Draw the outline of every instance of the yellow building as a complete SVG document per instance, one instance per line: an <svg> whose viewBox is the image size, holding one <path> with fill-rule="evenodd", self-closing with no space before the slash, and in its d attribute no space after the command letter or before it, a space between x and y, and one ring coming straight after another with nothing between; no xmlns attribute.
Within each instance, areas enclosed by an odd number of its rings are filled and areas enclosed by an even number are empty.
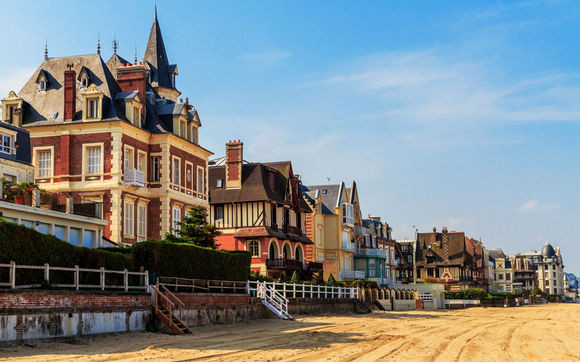
<svg viewBox="0 0 580 362"><path fill-rule="evenodd" d="M354 256L356 248L356 228L362 226L362 219L355 181L349 189L343 181L339 184L331 185L304 186L303 194L313 213L306 214L306 234L315 244L307 248L307 258L324 264L325 279L331 274L336 278L341 280L356 279L365 279L365 273L354 269Z"/></svg>

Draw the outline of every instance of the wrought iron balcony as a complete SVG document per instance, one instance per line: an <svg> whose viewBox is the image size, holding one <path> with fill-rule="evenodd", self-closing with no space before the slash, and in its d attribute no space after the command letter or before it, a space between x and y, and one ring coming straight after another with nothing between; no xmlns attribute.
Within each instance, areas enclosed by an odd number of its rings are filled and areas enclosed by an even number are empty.
<svg viewBox="0 0 580 362"><path fill-rule="evenodd" d="M267 269L271 269L292 270L299 270L303 268L303 263L300 261L292 259L286 259L280 258L282 259L267 259L266 264Z"/></svg>
<svg viewBox="0 0 580 362"><path fill-rule="evenodd" d="M312 262L308 263L307 269L311 272L315 273L323 270L323 263L315 262Z"/></svg>

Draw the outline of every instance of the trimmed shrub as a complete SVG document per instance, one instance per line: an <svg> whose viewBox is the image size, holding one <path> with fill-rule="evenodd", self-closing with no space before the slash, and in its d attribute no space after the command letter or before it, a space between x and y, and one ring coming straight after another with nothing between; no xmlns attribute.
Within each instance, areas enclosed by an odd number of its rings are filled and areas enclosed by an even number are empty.
<svg viewBox="0 0 580 362"><path fill-rule="evenodd" d="M470 288L457 291L448 291L444 294L446 299L452 299L473 300L481 300L488 297L488 293L483 290L484 289L478 288Z"/></svg>
<svg viewBox="0 0 580 362"><path fill-rule="evenodd" d="M218 280L244 281L249 279L251 256L248 251L235 251L217 250L189 244L181 244L149 240L136 244L132 247L135 266L143 266L150 272L154 273L158 276Z"/></svg>
<svg viewBox="0 0 580 362"><path fill-rule="evenodd" d="M52 235L43 234L25 226L5 221L0 221L0 263L9 263L13 260L16 264L27 265L43 265L47 263L52 266L59 267L73 267L78 264L81 268L96 269L102 268L116 270L135 270L132 256L108 251L75 246L59 239ZM18 270L17 275L17 284L36 284L43 280L43 270ZM55 271L51 273L50 282L57 284L73 282L73 277L71 273ZM98 284L99 276L95 273L81 273L81 283ZM4 268L3 273L7 275L8 271ZM2 280L7 280L4 274ZM95 277L98 282L93 282Z"/></svg>

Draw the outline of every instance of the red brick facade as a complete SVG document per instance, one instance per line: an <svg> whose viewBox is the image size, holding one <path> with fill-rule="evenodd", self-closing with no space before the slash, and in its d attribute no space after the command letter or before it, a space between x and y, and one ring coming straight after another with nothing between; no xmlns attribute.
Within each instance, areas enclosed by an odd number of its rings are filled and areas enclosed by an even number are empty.
<svg viewBox="0 0 580 362"><path fill-rule="evenodd" d="M4 293L0 293L0 309L22 309L45 308L78 307L94 307L98 308L107 307L150 307L152 298L148 295L122 295L98 294L71 292L51 292L43 291L41 292Z"/></svg>

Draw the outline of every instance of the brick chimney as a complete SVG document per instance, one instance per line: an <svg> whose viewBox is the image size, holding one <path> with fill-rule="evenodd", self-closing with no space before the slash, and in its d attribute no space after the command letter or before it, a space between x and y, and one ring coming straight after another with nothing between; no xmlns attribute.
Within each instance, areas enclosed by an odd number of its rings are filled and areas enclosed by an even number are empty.
<svg viewBox="0 0 580 362"><path fill-rule="evenodd" d="M69 70L64 71L64 121L72 121L76 113L76 71L72 70L72 66L69 66Z"/></svg>
<svg viewBox="0 0 580 362"><path fill-rule="evenodd" d="M144 104L143 112L145 112L146 100L146 67L140 64L142 63L132 65L129 63L116 68L117 75L116 76L116 80L122 92L136 91L135 90L139 91L142 100Z"/></svg>
<svg viewBox="0 0 580 362"><path fill-rule="evenodd" d="M443 227L442 232L442 240L443 248L444 260L446 264L449 262L449 238L448 231L447 227Z"/></svg>
<svg viewBox="0 0 580 362"><path fill-rule="evenodd" d="M241 188L242 182L243 151L243 142L237 140L226 142L226 188Z"/></svg>

